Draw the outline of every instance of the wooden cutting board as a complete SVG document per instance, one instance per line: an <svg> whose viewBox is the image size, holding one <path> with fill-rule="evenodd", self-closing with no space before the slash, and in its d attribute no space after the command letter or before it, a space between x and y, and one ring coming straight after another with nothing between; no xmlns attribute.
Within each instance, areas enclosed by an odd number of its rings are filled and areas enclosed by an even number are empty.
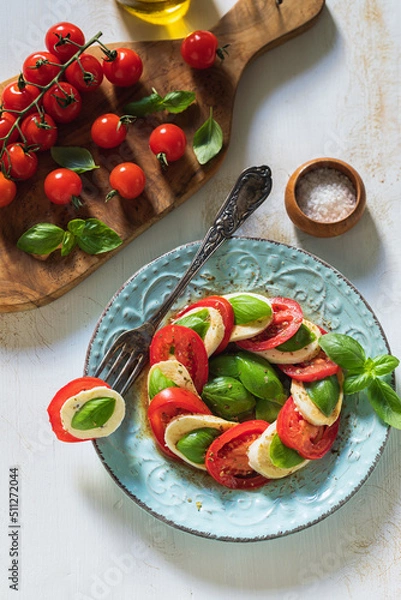
<svg viewBox="0 0 401 600"><path fill-rule="evenodd" d="M46 174L57 166L48 152L41 155L39 171L33 179L18 185L18 195L12 204L0 210L0 312L20 311L42 306L63 295L98 268L116 252L91 257L77 248L68 256L63 258L56 251L45 260L39 260L17 249L16 242L22 233L38 222L52 222L64 228L70 219L96 217L117 231L124 241L122 248L169 211L183 203L216 173L224 158L229 144L235 95L244 68L254 57L305 31L317 20L325 0L284 0L278 5L275 0L239 0L234 6L212 29L221 45L230 44L229 56L206 71L194 71L183 62L179 51L181 40L115 43L109 47L129 46L137 51L144 63L144 71L139 83L132 89L117 89L105 80L97 91L84 95L84 106L80 117L71 124L60 127L58 145L87 147L101 168L84 175L83 207L77 211L72 206L58 207L49 203L43 192L43 181ZM95 117L106 112L116 112L121 115L123 107L130 101L150 94L153 86L161 96L175 89L196 91L196 103L179 115L153 115L136 121L131 127L127 141L119 149L99 150L91 142L89 134L90 126ZM189 142L186 155L163 172L148 147L149 132L164 119L173 121L184 128ZM144 194L133 202L114 197L107 205L104 200L109 189L108 174L116 163L131 160L141 165L148 177ZM194 133L209 115L210 106L224 133L224 147L220 154L203 167L199 165L191 149L191 141ZM90 51L100 56L99 48L92 47ZM98 32L85 32L88 38ZM11 81L14 77L0 86L0 90Z"/></svg>

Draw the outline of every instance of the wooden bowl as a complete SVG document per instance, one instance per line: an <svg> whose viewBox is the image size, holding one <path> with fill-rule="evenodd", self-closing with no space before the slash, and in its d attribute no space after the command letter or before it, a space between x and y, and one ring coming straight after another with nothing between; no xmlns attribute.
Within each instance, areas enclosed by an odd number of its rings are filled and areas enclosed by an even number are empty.
<svg viewBox="0 0 401 600"><path fill-rule="evenodd" d="M365 209L366 201L366 194L364 184L360 176L353 167L340 160L331 158L318 158L310 161L300 166L292 175L287 184L285 192L285 207L290 218L296 227L309 234L318 237L332 237L340 235L352 228L360 219ZM306 215L301 209L297 200L297 186L302 177L313 170L324 168L331 168L336 170L347 176L354 186L356 197L355 206L349 214L344 218L328 222L316 220Z"/></svg>

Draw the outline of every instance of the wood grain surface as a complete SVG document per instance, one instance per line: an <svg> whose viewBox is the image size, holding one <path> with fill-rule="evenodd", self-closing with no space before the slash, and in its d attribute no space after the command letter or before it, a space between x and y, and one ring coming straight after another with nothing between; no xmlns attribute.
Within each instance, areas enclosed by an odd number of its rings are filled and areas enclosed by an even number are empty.
<svg viewBox="0 0 401 600"><path fill-rule="evenodd" d="M60 126L58 145L86 147L90 150L100 168L84 175L83 206L77 211L73 206L52 206L43 194L43 181L46 174L57 166L48 152L41 154L38 174L30 180L18 184L18 195L11 205L1 209L0 230L0 312L27 310L44 305L66 293L168 212L185 201L213 176L223 161L229 144L235 95L242 73L249 62L258 55L305 31L314 23L323 8L324 0L286 0L280 5L275 0L240 0L212 29L222 45L229 44L229 57L206 71L194 71L183 62L179 51L181 40L115 43L108 47L130 46L142 57L144 71L139 83L131 89L116 88L105 80L97 91L85 94L82 113L72 124ZM123 240L123 245L113 253L90 256L77 249L64 259L56 251L45 260L39 260L17 249L16 242L22 233L37 222L51 222L65 228L69 219L96 217L117 231ZM127 140L118 149L102 150L91 143L89 134L90 126L95 117L106 112L121 112L126 103L150 94L153 87L162 95L175 89L196 91L196 102L181 115L156 114L138 120L131 126ZM173 121L185 130L189 143L184 157L163 171L148 147L149 136L154 127L166 120ZM105 197L110 188L108 178L110 170L122 161L134 161L141 165L148 177L144 193L133 202L115 197L106 204ZM220 154L204 166L200 166L191 149L193 134L209 116L210 106L224 133L224 147ZM92 47L90 52L101 55L99 47ZM2 84L1 88L14 78Z"/></svg>

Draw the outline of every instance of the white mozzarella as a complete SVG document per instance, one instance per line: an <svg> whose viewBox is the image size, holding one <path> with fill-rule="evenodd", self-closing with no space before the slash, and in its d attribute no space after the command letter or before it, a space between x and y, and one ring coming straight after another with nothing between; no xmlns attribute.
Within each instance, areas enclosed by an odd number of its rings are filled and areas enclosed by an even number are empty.
<svg viewBox="0 0 401 600"><path fill-rule="evenodd" d="M179 440L186 434L197 429L206 427L215 428L221 433L238 424L238 423L228 421L213 415L208 415L193 414L189 415L181 415L172 419L166 428L164 438L166 444L171 451L185 462L201 470L206 470L206 465L195 463L190 460L177 449L176 445Z"/></svg>
<svg viewBox="0 0 401 600"><path fill-rule="evenodd" d="M209 314L209 326L203 340L205 345L208 356L212 355L218 347L223 339L225 332L225 328L222 317L219 311L212 307L200 307L200 306L190 310L184 314L181 318L189 316L201 311L202 310L207 310Z"/></svg>
<svg viewBox="0 0 401 600"><path fill-rule="evenodd" d="M248 458L250 466L258 473L269 479L277 479L285 477L304 467L309 461L305 460L296 466L286 469L275 466L271 460L270 455L270 448L272 440L276 432L276 421L267 427L267 429L248 447Z"/></svg>
<svg viewBox="0 0 401 600"><path fill-rule="evenodd" d="M67 432L79 439L89 439L105 437L114 432L120 425L125 415L125 402L122 396L114 390L102 386L98 386L89 390L83 391L67 399L61 408L60 414L62 425ZM72 426L72 420L75 414L88 402L97 398L110 398L115 400L114 412L106 423L102 426L84 430L77 429Z"/></svg>
<svg viewBox="0 0 401 600"><path fill-rule="evenodd" d="M318 326L306 320L303 320L303 324L311 330L315 334L316 338L311 343L300 349L292 352L284 352L274 348L262 351L254 351L254 353L262 356L272 364L295 364L309 360L310 360L319 353L320 349L319 342L319 337L322 335Z"/></svg>
<svg viewBox="0 0 401 600"><path fill-rule="evenodd" d="M177 359L173 358L156 363L149 369L147 390L148 389L151 376L155 369L159 368L165 377L172 381L179 387L187 389L197 395L198 394L191 377L186 367L180 363Z"/></svg>
<svg viewBox="0 0 401 600"><path fill-rule="evenodd" d="M339 399L331 414L327 416L314 404L307 392L302 382L293 380L291 384L291 393L294 402L302 416L308 421L314 425L331 425L336 421L340 414L342 406L343 396L342 385L343 377L340 372L337 376L339 381L340 387Z"/></svg>
<svg viewBox="0 0 401 600"><path fill-rule="evenodd" d="M234 325L234 327L230 338L230 342L234 342L254 337L266 329L273 319L273 308L270 315L266 317L258 319L245 325ZM245 292L247 293L232 293L223 296L229 301L236 296L248 295L258 299L264 302L271 308L271 304L268 298L262 295L255 293Z"/></svg>

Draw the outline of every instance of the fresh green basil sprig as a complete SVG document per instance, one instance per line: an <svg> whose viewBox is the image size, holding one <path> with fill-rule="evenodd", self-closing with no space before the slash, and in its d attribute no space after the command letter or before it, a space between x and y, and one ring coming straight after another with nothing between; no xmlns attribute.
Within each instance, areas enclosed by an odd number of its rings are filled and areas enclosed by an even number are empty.
<svg viewBox="0 0 401 600"><path fill-rule="evenodd" d="M123 243L121 238L116 232L101 221L95 218L90 218L86 219L74 219L68 222L67 231L51 223L39 223L35 225L22 234L17 243L17 247L25 252L38 255L47 255L59 248L62 256L68 255L76 245L87 254L94 255L110 251L115 249Z"/></svg>
<svg viewBox="0 0 401 600"><path fill-rule="evenodd" d="M385 423L397 429L401 429L401 399L394 390L382 377L391 374L399 364L400 360L389 354L378 355L372 358L366 356L365 351L359 342L346 334L329 333L319 338L319 344L329 358L343 369L345 376L343 387L344 394L354 394L366 389L367 396L374 410Z"/></svg>
<svg viewBox="0 0 401 600"><path fill-rule="evenodd" d="M99 166L95 164L92 154L86 149L78 146L53 146L50 150L53 160L60 166L71 170L79 174L81 174L99 168Z"/></svg>
<svg viewBox="0 0 401 600"><path fill-rule="evenodd" d="M164 110L170 113L177 114L186 110L195 100L196 95L193 91L175 90L168 93L163 97L153 88L151 94L136 101L131 102L124 107L124 112L130 115L141 117Z"/></svg>
<svg viewBox="0 0 401 600"><path fill-rule="evenodd" d="M202 165L206 164L220 152L223 146L223 133L220 125L213 117L213 110L211 106L210 110L210 114L208 118L194 134L193 143L193 150L199 163Z"/></svg>

